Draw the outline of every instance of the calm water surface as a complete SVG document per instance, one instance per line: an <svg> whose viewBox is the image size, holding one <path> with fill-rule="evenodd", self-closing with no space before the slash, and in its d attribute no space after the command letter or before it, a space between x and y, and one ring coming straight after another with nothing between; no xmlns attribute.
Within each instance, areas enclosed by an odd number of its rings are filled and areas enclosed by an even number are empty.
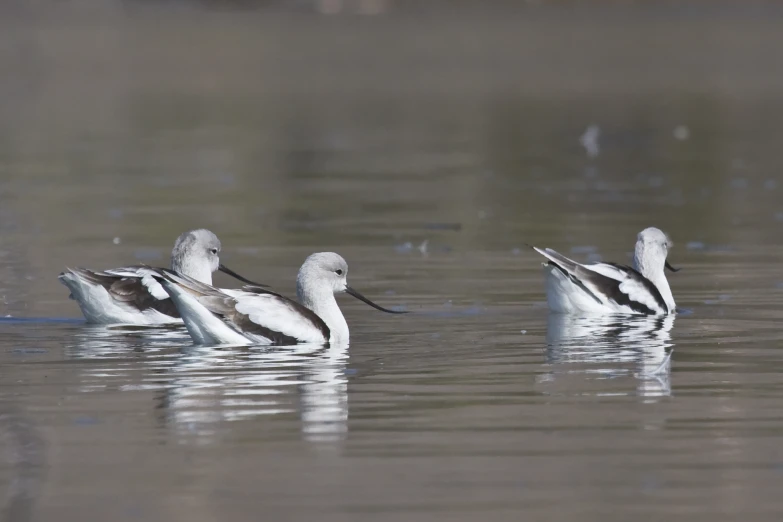
<svg viewBox="0 0 783 522"><path fill-rule="evenodd" d="M532 8L524 12L423 18L404 15L320 18L311 14L202 12L127 2L122 10L61 6L47 13L19 7L3 17L0 98L0 328L0 519L5 520L451 520L779 520L783 511L783 182L780 171L783 130L783 72L770 65L770 50L783 44L773 13L623 9L613 13ZM111 267L136 262L166 265L174 237L194 227L209 227L223 239L225 264L292 296L298 265L313 251L336 250L349 260L351 284L382 305L407 307L409 316L385 316L345 296L338 298L353 332L349 349L308 346L281 349L193 347L185 330L88 327L55 276L66 266ZM524 244L550 246L578 259L628 261L637 231L652 224L669 232L676 244L669 261L683 270L669 277L681 314L665 319L581 319L547 314L540 261ZM579 140L590 124L600 129L598 154L590 158Z"/></svg>

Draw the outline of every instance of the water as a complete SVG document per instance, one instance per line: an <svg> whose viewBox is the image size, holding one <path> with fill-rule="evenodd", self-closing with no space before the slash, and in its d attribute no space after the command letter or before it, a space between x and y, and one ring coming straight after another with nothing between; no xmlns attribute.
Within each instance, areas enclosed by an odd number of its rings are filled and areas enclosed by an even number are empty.
<svg viewBox="0 0 783 522"><path fill-rule="evenodd" d="M460 520L778 520L783 506L779 492L783 474L783 339L780 142L783 131L783 73L774 65L781 42L777 12L763 5L564 8L531 5L503 11L416 11L411 5L386 15L322 17L281 7L236 12L134 2L93 6L83 3L3 7L0 50L0 315L0 471L2 520ZM293 296L296 269L311 251L336 250L351 264L350 284L383 306L406 306L408 316L386 316L346 296L339 299L353 333L348 351L308 346L281 350L193 348L184 330L87 327L55 276L65 266L113 267L136 261L166 265L172 241L184 230L204 225L222 237L226 265ZM636 233L651 224L666 230L676 243L669 260L684 270L669 277L681 313L676 318L588 321L547 314L539 259L525 244L553 247L578 259L628 261ZM579 141L589 128L598 129L597 150Z"/></svg>

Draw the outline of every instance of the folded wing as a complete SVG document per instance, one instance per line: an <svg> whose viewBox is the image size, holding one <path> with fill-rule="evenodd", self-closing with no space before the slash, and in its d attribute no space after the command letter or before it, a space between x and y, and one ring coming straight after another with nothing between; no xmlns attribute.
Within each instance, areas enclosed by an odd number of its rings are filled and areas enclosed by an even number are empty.
<svg viewBox="0 0 783 522"><path fill-rule="evenodd" d="M249 338L263 339L275 345L290 345L305 342L324 343L329 341L330 335L328 327L314 312L294 301L274 292L255 286L246 286L241 290L223 290L199 282L193 279L168 270L154 269L155 277L163 277L169 282L188 292L207 310L219 318L236 332Z"/></svg>
<svg viewBox="0 0 783 522"><path fill-rule="evenodd" d="M549 248L543 249L532 247L538 252L549 260L549 264L557 268L588 295L598 303L605 304L610 303L620 307L627 307L634 312L644 314L657 314L668 313L668 309L662 296L654 284L631 267L612 263L600 263L585 265L576 262Z"/></svg>
<svg viewBox="0 0 783 522"><path fill-rule="evenodd" d="M153 309L165 315L175 318L179 318L179 313L167 294L160 284L152 278L148 281L143 281L143 270L149 267L137 266L139 267L127 267L102 271L98 271L82 268L74 268L69 270L83 280L91 284L102 286L116 303L133 310L144 311Z"/></svg>

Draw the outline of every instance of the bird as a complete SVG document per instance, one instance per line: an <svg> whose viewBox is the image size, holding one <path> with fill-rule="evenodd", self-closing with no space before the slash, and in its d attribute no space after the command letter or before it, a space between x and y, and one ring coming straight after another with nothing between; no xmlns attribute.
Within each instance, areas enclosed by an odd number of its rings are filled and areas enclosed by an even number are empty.
<svg viewBox="0 0 783 522"><path fill-rule="evenodd" d="M78 303L87 322L93 324L163 325L168 324L183 324L179 313L166 292L154 279L145 280L149 267L138 265L99 271L82 268L68 268L57 276L61 283L71 290L70 298ZM206 284L212 284L212 272L219 270L245 283L261 287L267 286L248 280L220 263L221 242L214 233L205 229L195 229L181 234L175 242L171 255L171 270Z"/></svg>
<svg viewBox="0 0 783 522"><path fill-rule="evenodd" d="M239 291L227 292L171 270L152 269L149 274L157 279L177 307L194 342L199 345L229 344L234 345L292 345L302 343L345 345L349 344L349 327L335 299L335 294L346 293L383 312L397 314L407 312L386 309L372 302L347 284L348 264L340 255L330 252L313 253L306 258L297 275L297 301L258 286L246 285Z"/></svg>
<svg viewBox="0 0 783 522"><path fill-rule="evenodd" d="M680 270L670 265L667 259L668 251L674 245L667 235L658 228L648 227L638 234L633 257L633 267L614 263L603 263L581 264L566 257L552 249L531 247L547 259L545 263L547 303L551 311L559 313L667 315L676 313L675 302L664 271L665 267L675 273Z"/></svg>

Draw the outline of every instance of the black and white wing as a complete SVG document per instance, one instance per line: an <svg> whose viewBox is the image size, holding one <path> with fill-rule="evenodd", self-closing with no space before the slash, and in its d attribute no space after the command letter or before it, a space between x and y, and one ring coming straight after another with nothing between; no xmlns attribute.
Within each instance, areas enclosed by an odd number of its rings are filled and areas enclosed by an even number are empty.
<svg viewBox="0 0 783 522"><path fill-rule="evenodd" d="M168 270L156 269L152 272L156 278L163 278L163 286L169 289L168 294L186 292L208 312L222 320L226 328L251 340L264 341L276 345L291 345L299 343L329 343L330 333L324 321L309 309L294 301L274 292L256 286L246 286L241 290L226 291L207 285L189 277ZM195 309L191 315L182 313L187 326L189 321L208 322L201 312ZM235 337L227 332L221 333L212 328L209 333L214 340L221 342Z"/></svg>
<svg viewBox="0 0 783 522"><path fill-rule="evenodd" d="M169 299L168 295L158 281L157 282L149 271L151 267L144 265L139 265L105 270L104 274L115 276L122 278L135 279L140 279L143 287L147 293L156 299L161 300Z"/></svg>
<svg viewBox="0 0 783 522"><path fill-rule="evenodd" d="M583 265L568 258L549 248L543 249L532 247L538 252L549 260L550 264L558 269L599 304L609 303L621 307L625 307L636 313L653 315L670 313L660 292L653 283L631 267L612 263L600 263Z"/></svg>
<svg viewBox="0 0 783 522"><path fill-rule="evenodd" d="M237 326L246 332L262 336L274 341L274 344L320 343L328 343L330 338L330 332L324 321L313 312L295 301L271 292L249 292L244 295L234 296L234 321Z"/></svg>
<svg viewBox="0 0 783 522"><path fill-rule="evenodd" d="M143 271L150 267L140 266L132 266L100 271L78 268L71 270L87 281L104 287L113 300L126 306L141 311L152 309L173 318L178 318L179 314L176 308L163 288L160 284Z"/></svg>

